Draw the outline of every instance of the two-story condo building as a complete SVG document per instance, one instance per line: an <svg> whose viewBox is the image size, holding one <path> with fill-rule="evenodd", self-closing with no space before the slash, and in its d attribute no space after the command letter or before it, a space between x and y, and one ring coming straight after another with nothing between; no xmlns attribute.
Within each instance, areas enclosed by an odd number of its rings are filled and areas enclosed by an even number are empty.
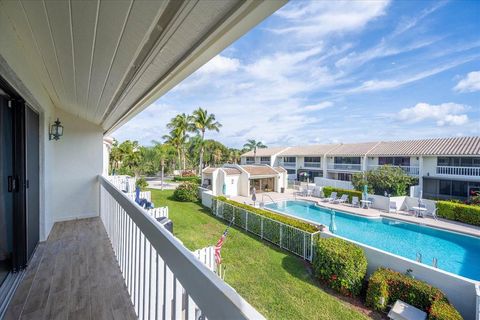
<svg viewBox="0 0 480 320"><path fill-rule="evenodd" d="M289 179L300 179L306 171L310 180L319 177L350 182L353 174L375 169L383 165L391 165L400 167L408 174L419 178L420 191L424 197L433 198L452 198L465 199L475 192L480 190L480 137L459 137L400 141L382 141L361 143L331 144L289 147L279 151L279 148L262 149L262 157L265 162L269 160L272 165L282 166L287 170ZM251 152L242 155L241 162L245 163ZM270 159L266 158L270 155Z"/></svg>

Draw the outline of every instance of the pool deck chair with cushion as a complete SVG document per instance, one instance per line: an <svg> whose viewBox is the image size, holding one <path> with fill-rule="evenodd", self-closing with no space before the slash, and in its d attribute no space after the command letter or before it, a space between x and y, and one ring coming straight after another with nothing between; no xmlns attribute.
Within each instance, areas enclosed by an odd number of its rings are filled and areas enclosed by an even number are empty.
<svg viewBox="0 0 480 320"><path fill-rule="evenodd" d="M358 197L354 196L352 198L351 205L354 207L358 207L360 206L359 199Z"/></svg>
<svg viewBox="0 0 480 320"><path fill-rule="evenodd" d="M338 199L337 199L334 201L332 202L340 204L341 203L345 203L348 199L348 195L344 194Z"/></svg>
<svg viewBox="0 0 480 320"><path fill-rule="evenodd" d="M332 192L330 195L330 197L326 198L325 199L326 202L335 202L333 201L337 200L337 192Z"/></svg>

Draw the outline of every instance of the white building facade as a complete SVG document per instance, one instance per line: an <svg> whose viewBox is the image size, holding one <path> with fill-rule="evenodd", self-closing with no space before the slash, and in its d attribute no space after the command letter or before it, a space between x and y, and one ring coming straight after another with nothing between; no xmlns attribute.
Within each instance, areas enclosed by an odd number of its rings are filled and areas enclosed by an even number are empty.
<svg viewBox="0 0 480 320"><path fill-rule="evenodd" d="M400 167L408 174L419 179L419 187L423 197L439 199L457 199L464 200L480 190L480 137L460 137L458 138L428 139L404 141L384 141L361 143L316 145L284 148L281 152L276 148L261 150L265 162L270 155L272 164L284 167L288 173L289 179L301 180L305 179L302 173L306 172L311 182L317 177L347 182L351 180L353 174L375 169L384 165L390 165ZM242 163L246 162L247 158L252 157L252 151L242 155Z"/></svg>

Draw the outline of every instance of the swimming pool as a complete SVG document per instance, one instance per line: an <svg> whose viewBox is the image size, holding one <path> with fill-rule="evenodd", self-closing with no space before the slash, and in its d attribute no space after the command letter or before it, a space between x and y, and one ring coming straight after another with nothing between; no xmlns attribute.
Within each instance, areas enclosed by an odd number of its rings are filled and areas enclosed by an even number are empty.
<svg viewBox="0 0 480 320"><path fill-rule="evenodd" d="M438 261L437 268L471 279L480 280L480 238L461 234L387 218L368 218L320 207L313 203L305 201L289 201L267 204L266 208L324 225L331 226L333 211L336 228L335 234L360 243L392 253L416 261L417 253L421 254L423 263L431 266L434 258Z"/></svg>

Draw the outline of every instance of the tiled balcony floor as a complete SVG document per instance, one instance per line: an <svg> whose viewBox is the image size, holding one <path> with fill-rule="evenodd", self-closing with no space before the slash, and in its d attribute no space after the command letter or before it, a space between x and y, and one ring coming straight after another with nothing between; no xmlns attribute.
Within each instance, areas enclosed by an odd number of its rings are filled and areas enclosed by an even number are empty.
<svg viewBox="0 0 480 320"><path fill-rule="evenodd" d="M7 310L6 319L136 319L135 313L103 224L99 218L94 218L56 223L53 228L47 241L39 245L21 283L16 292Z"/></svg>

